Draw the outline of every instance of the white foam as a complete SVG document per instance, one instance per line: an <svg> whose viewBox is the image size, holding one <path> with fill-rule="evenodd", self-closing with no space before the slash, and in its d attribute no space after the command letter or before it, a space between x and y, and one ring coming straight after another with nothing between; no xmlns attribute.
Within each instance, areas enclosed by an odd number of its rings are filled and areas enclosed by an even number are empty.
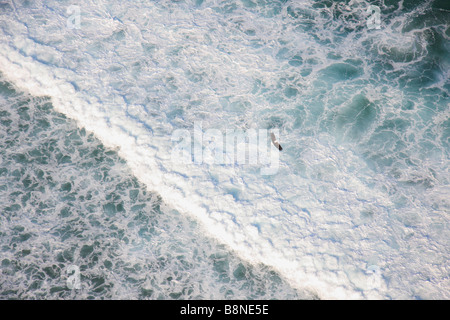
<svg viewBox="0 0 450 320"><path fill-rule="evenodd" d="M388 240L401 241L398 235L389 235L402 227L391 220L391 216L400 215L384 188L372 187L386 184L385 177L374 177L363 161L353 151L332 145L333 138L325 134L317 139L301 140L304 144L294 145L300 138L295 131L282 133L280 142L284 146L278 175L263 177L243 166L184 165L170 161L172 149L171 134L178 124L191 131L193 120L202 119L208 127L223 130L228 127L263 126L261 120L290 107L290 101L272 106L260 103L263 96L250 94L256 79L261 79L269 89L278 85L274 79L291 75L276 58L260 49L248 47L248 41L234 29L221 26L236 23L205 8L196 10L170 6L170 20L166 15L168 9L154 4L139 3L140 8L127 4L111 10L106 15L95 15L84 9L80 30L66 30L44 37L41 44L27 37L26 31L18 31L11 37L2 33L5 40L0 43L0 71L18 87L37 96L50 96L56 110L76 120L79 125L94 133L108 147L117 148L135 175L151 190L158 192L167 203L180 212L191 215L201 222L205 232L228 246L244 259L274 267L295 287L310 289L322 298L357 298L399 296L408 280L402 279L396 284L387 284L383 277L376 288L370 287L371 275L364 272L374 259L384 273L389 266L391 274L400 270L410 261ZM232 16L245 22L241 25L266 30L264 22L274 25L277 31L283 27L260 17L249 18L242 14ZM286 83L306 86L307 90L313 90L311 83L303 79L295 80L295 76ZM57 25L62 25L65 17L41 13ZM170 118L172 107L180 105L184 116ZM361 212L371 212L369 220L361 223ZM92 13L103 7L85 3L82 8L92 8ZM267 44L275 40L274 32L265 37ZM230 191L234 188L240 192L237 200ZM305 169L299 168L299 160L305 164ZM45 30L45 26L35 25L37 29ZM327 59L323 53L318 59ZM112 19L113 14L121 20Z"/></svg>

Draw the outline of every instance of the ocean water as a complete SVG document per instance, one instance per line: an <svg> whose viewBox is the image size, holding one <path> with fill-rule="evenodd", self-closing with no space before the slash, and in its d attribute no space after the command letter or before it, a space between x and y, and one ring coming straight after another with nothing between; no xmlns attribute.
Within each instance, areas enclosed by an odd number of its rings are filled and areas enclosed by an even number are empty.
<svg viewBox="0 0 450 320"><path fill-rule="evenodd" d="M450 9L447 1L319 1L219 0L143 1L26 1L0 0L0 298L5 299L348 299L449 299L450 127L449 83L450 57ZM174 161L175 132L190 132L194 146L206 147L195 133L262 130L276 130L283 150L273 154L278 169L273 174L261 175L261 164L199 162L192 153L192 163ZM78 287L69 285L76 276Z"/></svg>

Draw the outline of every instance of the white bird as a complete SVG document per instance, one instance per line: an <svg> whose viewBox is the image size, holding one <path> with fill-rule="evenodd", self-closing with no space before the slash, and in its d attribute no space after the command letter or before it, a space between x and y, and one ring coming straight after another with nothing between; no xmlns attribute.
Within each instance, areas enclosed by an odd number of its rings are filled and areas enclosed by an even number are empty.
<svg viewBox="0 0 450 320"><path fill-rule="evenodd" d="M275 136L273 132L271 132L271 139L275 147L279 149L281 152L282 148L278 141L277 141Z"/></svg>

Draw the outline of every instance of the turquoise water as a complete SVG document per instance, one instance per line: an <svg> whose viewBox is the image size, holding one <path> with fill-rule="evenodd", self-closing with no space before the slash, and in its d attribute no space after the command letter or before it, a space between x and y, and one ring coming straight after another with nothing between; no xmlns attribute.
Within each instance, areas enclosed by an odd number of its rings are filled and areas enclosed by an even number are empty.
<svg viewBox="0 0 450 320"><path fill-rule="evenodd" d="M0 194L1 269L0 292L3 298L76 298L189 299L193 298L278 299L352 298L365 299L447 299L450 293L448 278L450 191L449 7L446 1L218 1L142 1L63 1L5 2L0 5L0 129ZM264 177L256 166L199 163L179 164L172 161L173 133L180 129L192 132L200 122L203 130L277 129L283 151L277 154L278 173ZM379 29L368 29L369 5L379 6L381 23ZM69 289L67 283L69 266L79 267L81 289ZM79 6L79 16L68 10L69 5Z"/></svg>
<svg viewBox="0 0 450 320"><path fill-rule="evenodd" d="M217 242L199 235L197 223L165 205L157 194L148 192L135 178L114 150L107 149L93 136L59 113L54 111L49 98L37 98L16 91L11 84L3 81L0 85L2 106L1 127L0 179L1 183L1 269L0 296L4 299L223 299L231 298L252 299L296 299L302 296L299 291L293 289L270 268L260 265L254 266L238 258ZM71 265L79 265L82 288L73 291L67 287L68 270Z"/></svg>

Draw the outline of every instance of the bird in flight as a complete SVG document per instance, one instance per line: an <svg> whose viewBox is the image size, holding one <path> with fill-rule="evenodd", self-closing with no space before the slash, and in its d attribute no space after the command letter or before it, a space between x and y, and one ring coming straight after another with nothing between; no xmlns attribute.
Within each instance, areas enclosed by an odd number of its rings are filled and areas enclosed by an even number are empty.
<svg viewBox="0 0 450 320"><path fill-rule="evenodd" d="M276 148L278 148L280 152L282 149L282 148L278 141L277 141L275 136L273 132L271 132L271 138L272 142Z"/></svg>

